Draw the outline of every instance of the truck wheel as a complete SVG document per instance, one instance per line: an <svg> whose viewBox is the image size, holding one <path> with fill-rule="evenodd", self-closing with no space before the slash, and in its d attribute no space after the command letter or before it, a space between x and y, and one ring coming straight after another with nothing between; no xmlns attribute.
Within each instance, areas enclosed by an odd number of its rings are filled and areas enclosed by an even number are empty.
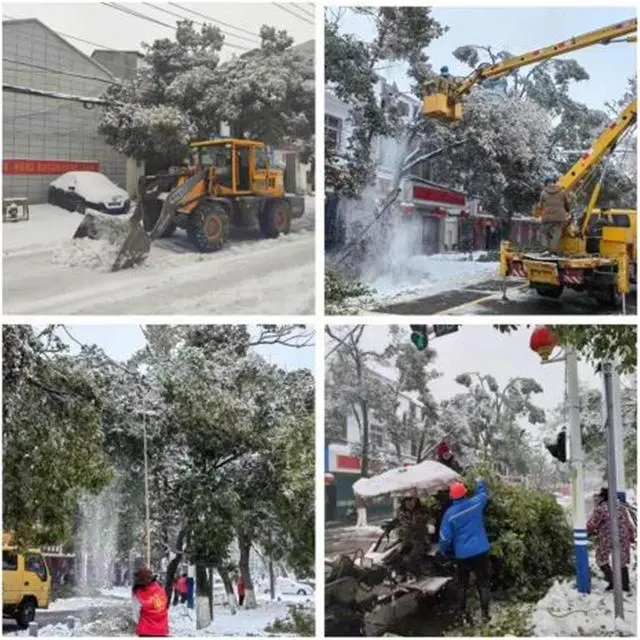
<svg viewBox="0 0 640 640"><path fill-rule="evenodd" d="M213 203L204 203L199 206L189 217L187 225L187 233L190 240L201 252L211 252L221 249L227 239L229 231L229 218L226 210L222 205Z"/></svg>
<svg viewBox="0 0 640 640"><path fill-rule="evenodd" d="M269 238L277 238L281 233L286 235L290 232L291 220L291 211L289 203L284 200L276 200L267 203L259 218L261 232L264 237Z"/></svg>
<svg viewBox="0 0 640 640"><path fill-rule="evenodd" d="M556 299L560 297L563 291L563 286L552 286L540 285L536 286L536 290L539 295L544 297Z"/></svg>
<svg viewBox="0 0 640 640"><path fill-rule="evenodd" d="M29 627L29 623L34 621L36 612L36 603L31 597L22 601L17 610L15 617L18 627L22 629L26 629Z"/></svg>

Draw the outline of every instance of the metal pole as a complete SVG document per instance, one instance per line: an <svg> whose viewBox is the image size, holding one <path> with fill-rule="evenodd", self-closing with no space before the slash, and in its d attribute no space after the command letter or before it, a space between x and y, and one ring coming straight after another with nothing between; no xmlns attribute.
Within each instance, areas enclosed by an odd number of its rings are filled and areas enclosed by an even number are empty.
<svg viewBox="0 0 640 640"><path fill-rule="evenodd" d="M626 503L626 485L623 435L621 387L620 377L612 363L611 379L612 385L612 401L613 405L612 424L616 467L615 465L616 477L617 497L622 503Z"/></svg>
<svg viewBox="0 0 640 640"><path fill-rule="evenodd" d="M145 517L146 539L146 565L149 569L151 565L151 543L150 520L149 492L148 479L148 464L147 441L146 416L146 405L143 417L143 438L144 460L144 475L145 497Z"/></svg>
<svg viewBox="0 0 640 640"><path fill-rule="evenodd" d="M574 347L566 347L566 360L568 407L570 446L570 459L571 475L572 507L576 572L576 585L579 593L590 593L591 588L588 555L585 506L583 456L581 438L579 403L577 353Z"/></svg>
<svg viewBox="0 0 640 640"><path fill-rule="evenodd" d="M613 428L613 405L612 372L613 368L611 362L604 362L602 368L604 387L604 404L606 411L606 418L605 426L607 454L608 505L612 544L612 561L614 596L614 609L616 618L624 619L622 585L621 572L622 574L619 524L618 513L618 501L616 487L616 455Z"/></svg>

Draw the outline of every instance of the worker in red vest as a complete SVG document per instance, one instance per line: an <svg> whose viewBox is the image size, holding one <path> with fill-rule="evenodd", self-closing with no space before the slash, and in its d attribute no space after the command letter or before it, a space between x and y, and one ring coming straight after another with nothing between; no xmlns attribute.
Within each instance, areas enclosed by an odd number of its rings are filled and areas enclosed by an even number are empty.
<svg viewBox="0 0 640 640"><path fill-rule="evenodd" d="M238 596L239 606L242 606L244 602L246 591L244 579L241 574L238 580L236 585L237 591Z"/></svg>
<svg viewBox="0 0 640 640"><path fill-rule="evenodd" d="M174 599L173 604L176 605L179 603L183 604L187 602L188 598L188 584L187 573L183 573L175 580L173 585L174 593Z"/></svg>
<svg viewBox="0 0 640 640"><path fill-rule="evenodd" d="M135 571L134 576L133 593L134 607L138 621L136 627L136 635L140 637L165 637L169 635L168 599L164 588L154 578L148 568L142 567Z"/></svg>

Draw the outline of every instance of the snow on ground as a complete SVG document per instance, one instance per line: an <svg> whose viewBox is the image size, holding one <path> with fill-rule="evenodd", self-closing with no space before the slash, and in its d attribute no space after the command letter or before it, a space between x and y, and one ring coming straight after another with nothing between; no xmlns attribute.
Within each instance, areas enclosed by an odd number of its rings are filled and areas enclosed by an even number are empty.
<svg viewBox="0 0 640 640"><path fill-rule="evenodd" d="M378 292L378 296L386 302L399 302L402 297L422 297L462 287L491 278L498 278L498 262L479 262L480 253L474 254L473 261L468 260L467 254L455 253L430 255L416 255L404 262L402 270L397 270L380 276L369 284Z"/></svg>
<svg viewBox="0 0 640 640"><path fill-rule="evenodd" d="M122 601L106 597L102 598L88 597L72 597L70 598L61 598L51 602L48 607L47 611L67 611L71 612L97 607L122 606ZM129 590L128 598L131 598Z"/></svg>
<svg viewBox="0 0 640 640"><path fill-rule="evenodd" d="M601 577L599 569L592 562L592 591L589 595L577 593L574 580L557 582L535 606L532 617L535 636L544 637L599 636L636 636L637 626L637 601L635 591L624 596L624 621L615 618L613 593L605 591L606 583ZM635 568L632 568L630 577L633 588L637 584Z"/></svg>
<svg viewBox="0 0 640 640"><path fill-rule="evenodd" d="M346 300L341 309L328 309L329 313L352 314L367 312L374 308L396 303L404 302L453 290L499 277L499 262L478 261L486 252L474 252L472 261L468 259L468 254L452 253L429 255L416 255L402 262L401 266L365 284L375 290L373 294Z"/></svg>
<svg viewBox="0 0 640 640"><path fill-rule="evenodd" d="M247 313L300 314L314 312L314 199L307 198L305 216L292 222L292 233L274 240L259 239L256 232L240 232L231 238L227 247L213 254L202 254L194 250L183 231L178 230L173 238L153 242L147 261L138 267L115 273L107 272L116 252L104 243L86 239L71 240L72 236L82 217L50 204L31 206L31 220L3 225L3 299L5 312L17 314L130 314L137 313L174 314Z"/></svg>

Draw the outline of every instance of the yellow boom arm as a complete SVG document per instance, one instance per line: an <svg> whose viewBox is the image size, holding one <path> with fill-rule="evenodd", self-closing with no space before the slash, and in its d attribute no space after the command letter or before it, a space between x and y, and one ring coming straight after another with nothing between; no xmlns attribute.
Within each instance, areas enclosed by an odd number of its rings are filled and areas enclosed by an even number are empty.
<svg viewBox="0 0 640 640"><path fill-rule="evenodd" d="M429 116L445 120L457 120L462 117L461 98L466 93L476 84L488 78L494 78L506 75L519 68L574 51L598 44L608 44L614 40L624 39L633 42L637 41L635 36L622 38L637 31L637 19L630 19L574 37L562 42L520 55L509 58L493 65L483 65L476 70L468 77L458 82L451 82L447 92L440 91L424 97L423 104L423 113Z"/></svg>
<svg viewBox="0 0 640 640"><path fill-rule="evenodd" d="M591 150L585 157L579 158L573 166L558 180L557 184L567 190L573 189L577 183L581 181L592 168L602 160L604 156L611 152L625 131L636 122L637 114L637 101L635 98L624 110L617 120L609 125L595 140Z"/></svg>

